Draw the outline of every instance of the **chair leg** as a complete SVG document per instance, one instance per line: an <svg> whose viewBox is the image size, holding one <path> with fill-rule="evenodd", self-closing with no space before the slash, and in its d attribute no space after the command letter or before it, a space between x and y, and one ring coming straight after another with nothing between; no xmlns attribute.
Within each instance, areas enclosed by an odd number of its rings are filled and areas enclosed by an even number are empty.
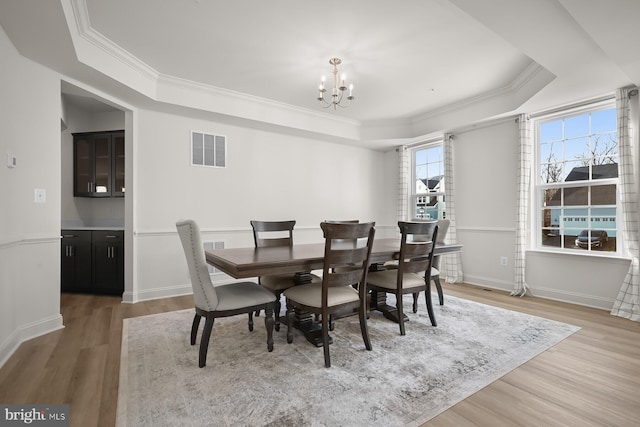
<svg viewBox="0 0 640 427"><path fill-rule="evenodd" d="M281 302L281 298L282 292L276 293L275 310L274 308L275 314L275 330L278 331L280 330L280 320Z"/></svg>
<svg viewBox="0 0 640 427"><path fill-rule="evenodd" d="M291 307L290 309L288 302L287 305L287 310L286 314L287 322L287 341L289 344L293 342L293 327L294 313L294 309Z"/></svg>
<svg viewBox="0 0 640 427"><path fill-rule="evenodd" d="M196 313L193 320L191 332L190 343L191 345L195 345L196 341L197 334L200 322L202 316Z"/></svg>
<svg viewBox="0 0 640 427"><path fill-rule="evenodd" d="M413 293L413 313L417 313L418 305L418 301L419 293Z"/></svg>
<svg viewBox="0 0 640 427"><path fill-rule="evenodd" d="M323 315L321 316L322 330L323 348L324 352L325 368L331 368L330 354L329 345L330 347L329 338L329 321L328 316Z"/></svg>
<svg viewBox="0 0 640 427"><path fill-rule="evenodd" d="M248 312L248 328L250 332L253 331L254 327L253 314L251 311L249 314Z"/></svg>
<svg viewBox="0 0 640 427"><path fill-rule="evenodd" d="M273 308L269 305L265 307L265 327L267 331L267 346L269 352L273 351L273 331L274 327Z"/></svg>
<svg viewBox="0 0 640 427"><path fill-rule="evenodd" d="M431 289L430 284L428 284L425 293L426 304L428 312L429 317L431 321L432 326L437 326L437 324L434 313L432 304Z"/></svg>
<svg viewBox="0 0 640 427"><path fill-rule="evenodd" d="M214 322L214 317L206 317L205 324L201 340L199 351L199 367L202 368L206 365L206 361L208 349L209 342Z"/></svg>
<svg viewBox="0 0 640 427"><path fill-rule="evenodd" d="M443 297L443 293L440 281L439 275L432 277L432 279L436 286L437 291L439 300L439 305L443 305L444 304Z"/></svg>
<svg viewBox="0 0 640 427"><path fill-rule="evenodd" d="M405 335L404 315L403 310L403 298L402 294L396 294L396 302L398 321L399 326L401 335Z"/></svg>
<svg viewBox="0 0 640 427"><path fill-rule="evenodd" d="M365 348L371 352L372 348L367 326L367 316L366 303L361 305L359 309L360 325L361 331L365 345Z"/></svg>

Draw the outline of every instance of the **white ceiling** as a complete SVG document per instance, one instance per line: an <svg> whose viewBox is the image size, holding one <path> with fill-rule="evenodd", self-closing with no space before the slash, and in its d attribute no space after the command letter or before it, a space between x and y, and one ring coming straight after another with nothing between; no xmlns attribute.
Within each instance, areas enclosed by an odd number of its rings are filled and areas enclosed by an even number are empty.
<svg viewBox="0 0 640 427"><path fill-rule="evenodd" d="M86 55L72 40L83 22L102 48L172 81L202 84L233 95L257 97L299 109L331 114L363 123L421 120L448 111L476 106L476 112L467 116L475 120L518 111L533 111L602 95L631 84L640 85L640 60L635 21L640 15L640 0L411 0L365 0L310 2L295 0L246 0L242 1L186 0L65 0L44 2L37 0L1 0L0 5L0 24L20 53L100 91L128 99L147 99L146 91L81 59ZM321 74L331 78L330 58L336 56L344 59L340 69L354 85L355 102L347 109L323 110L315 99ZM486 101L500 98L501 102L488 109ZM69 22L70 10L75 10L75 22Z"/></svg>

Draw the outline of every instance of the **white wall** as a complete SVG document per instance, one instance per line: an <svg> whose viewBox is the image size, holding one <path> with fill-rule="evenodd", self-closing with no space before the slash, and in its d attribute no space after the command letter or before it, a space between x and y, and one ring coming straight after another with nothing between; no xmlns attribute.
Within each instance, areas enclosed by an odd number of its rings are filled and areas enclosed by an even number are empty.
<svg viewBox="0 0 640 427"><path fill-rule="evenodd" d="M395 164L389 167L384 153L322 141L251 129L216 122L139 109L137 120L137 142L136 181L132 190L136 205L134 232L137 256L134 262L136 270L133 288L125 292L125 301L134 301L190 291L186 266L175 228L175 221L184 218L193 218L199 223L206 241L225 241L227 247L253 246L249 220L295 219L294 241L303 243L321 241L320 222L326 219L349 219L372 220L381 225L394 225L394 206L389 210L388 201L394 202L395 180ZM224 135L227 139L227 168L214 168L190 166L190 134L192 130Z"/></svg>
<svg viewBox="0 0 640 427"><path fill-rule="evenodd" d="M454 145L455 164L456 208L459 243L464 245L462 259L465 283L512 291L514 280L517 157L518 149L518 127L514 117L504 121L455 134ZM629 266L629 260L623 258L551 253L531 249L527 252L526 279L533 295L610 310ZM508 266L500 266L500 259L504 255L508 260Z"/></svg>
<svg viewBox="0 0 640 427"><path fill-rule="evenodd" d="M59 304L60 286L60 241L59 237L60 209L60 125L61 112L59 77L51 71L21 57L0 28L0 57L2 61L0 68L0 127L2 134L0 141L0 195L2 199L0 211L0 366L22 341L63 326ZM46 189L46 203L34 203L34 188ZM5 162L8 154L17 157L17 168L8 168Z"/></svg>
<svg viewBox="0 0 640 427"><path fill-rule="evenodd" d="M498 288L512 289L514 279L513 260L515 249L516 189L516 179L518 140L518 126L512 119L489 126L454 134L454 172L456 215L459 242L465 244L462 256L465 282L483 284ZM500 256L508 256L508 267L499 266Z"/></svg>

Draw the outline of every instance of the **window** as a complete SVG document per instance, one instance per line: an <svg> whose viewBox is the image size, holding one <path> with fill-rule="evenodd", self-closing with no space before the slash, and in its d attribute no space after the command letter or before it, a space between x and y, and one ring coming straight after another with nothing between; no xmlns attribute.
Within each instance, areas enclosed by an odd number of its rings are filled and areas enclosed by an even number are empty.
<svg viewBox="0 0 640 427"><path fill-rule="evenodd" d="M539 237L539 246L546 249L555 248L562 250L616 252L618 247L617 232L618 145L615 104L608 102L536 120L535 133L537 152L537 166L536 191L539 220L536 231Z"/></svg>
<svg viewBox="0 0 640 427"><path fill-rule="evenodd" d="M192 165L196 165L218 167L226 167L226 136L215 135L199 132L192 132L191 140L192 154Z"/></svg>
<svg viewBox="0 0 640 427"><path fill-rule="evenodd" d="M444 173L444 155L442 142L439 142L414 148L411 152L412 154L412 165L410 179L411 193L409 213L410 217L415 220L426 219L436 220L445 218L445 196Z"/></svg>

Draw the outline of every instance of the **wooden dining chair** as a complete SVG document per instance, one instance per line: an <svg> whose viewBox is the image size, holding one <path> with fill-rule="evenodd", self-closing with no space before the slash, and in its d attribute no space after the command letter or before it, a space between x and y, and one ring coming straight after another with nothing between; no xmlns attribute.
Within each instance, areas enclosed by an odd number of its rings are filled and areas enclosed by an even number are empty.
<svg viewBox="0 0 640 427"><path fill-rule="evenodd" d="M431 279L435 285L439 301L439 305L444 305L444 296L440 280L440 271L441 255L434 255L430 275ZM450 220L446 219L438 220L437 219L438 229L437 243L444 243L447 232L450 224ZM398 269L398 260L388 261L383 264L386 269ZM414 294L414 305L417 305L418 294ZM430 235L425 238L430 239Z"/></svg>
<svg viewBox="0 0 640 427"><path fill-rule="evenodd" d="M368 273L367 285L370 290L395 294L398 321L401 335L405 335L403 300L403 294L417 294L424 291L427 309L432 326L437 326L432 304L430 278L434 250L438 232L438 226L436 221L430 222L408 222L398 221L401 236L400 249L397 269L390 269ZM417 302L414 298L413 313L417 312Z"/></svg>
<svg viewBox="0 0 640 427"><path fill-rule="evenodd" d="M287 340L290 344L293 340L294 309L297 309L321 315L322 341L324 352L325 367L329 368L331 364L329 346L329 318L334 314L348 313L358 308L361 333L367 350L372 349L367 327L367 277L370 257L375 231L375 223L330 223L324 222L320 224L324 234L325 242L322 282L292 287L283 292L286 299L288 332ZM353 287L354 282L358 287Z"/></svg>
<svg viewBox="0 0 640 427"><path fill-rule="evenodd" d="M252 227L255 247L289 246L293 247L293 230L296 223L296 220L274 221L263 221L251 220L250 223ZM294 278L294 274L289 273L285 274L276 274L258 277L259 284L270 291L276 296L275 315L275 327L276 331L280 331L280 324L281 296L284 290L296 285ZM319 283L321 279L317 275L310 274L305 278L313 283ZM259 315L259 310L254 314Z"/></svg>
<svg viewBox="0 0 640 427"><path fill-rule="evenodd" d="M253 332L253 311L265 309L265 325L267 332L267 347L270 353L273 349L273 331L274 325L273 312L275 304L275 298L274 294L253 282L243 282L227 284L213 287L206 262L198 225L192 220L181 220L176 223L178 232L186 258L192 285L195 308L195 314L192 326L190 342L194 346L201 318L205 317L205 324L201 339L199 351L199 367L203 368L206 364L208 346L214 323L215 318L234 316L240 314L249 314L248 329Z"/></svg>

